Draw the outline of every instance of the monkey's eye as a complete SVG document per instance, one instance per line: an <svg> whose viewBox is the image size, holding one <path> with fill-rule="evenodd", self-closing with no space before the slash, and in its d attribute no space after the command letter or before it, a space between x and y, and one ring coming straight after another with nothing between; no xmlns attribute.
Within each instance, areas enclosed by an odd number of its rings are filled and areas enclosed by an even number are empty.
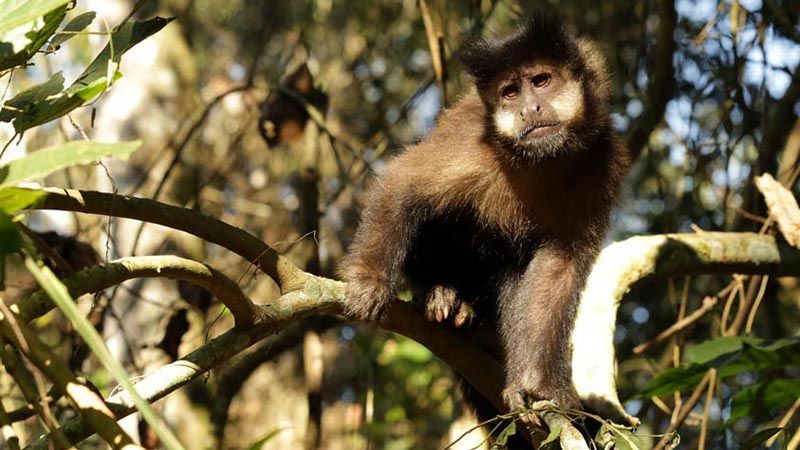
<svg viewBox="0 0 800 450"><path fill-rule="evenodd" d="M531 81L535 87L540 88L547 86L550 82L552 78L552 74L544 72L546 73L541 73L536 75L532 77Z"/></svg>
<svg viewBox="0 0 800 450"><path fill-rule="evenodd" d="M509 100L515 98L519 92L519 90L518 86L512 84L510 85L504 86L501 90L501 96L504 98Z"/></svg>

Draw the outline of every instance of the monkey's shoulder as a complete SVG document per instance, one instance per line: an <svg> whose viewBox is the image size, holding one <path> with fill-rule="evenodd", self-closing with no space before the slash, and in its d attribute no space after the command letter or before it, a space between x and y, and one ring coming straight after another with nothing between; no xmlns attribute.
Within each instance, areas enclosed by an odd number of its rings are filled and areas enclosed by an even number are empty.
<svg viewBox="0 0 800 450"><path fill-rule="evenodd" d="M470 92L460 99L451 107L443 111L432 130L416 144L406 147L392 162L389 168L403 166L413 167L447 173L452 176L467 177L477 168L484 172L487 165L493 165L496 158L496 151L485 140L485 107L476 93Z"/></svg>

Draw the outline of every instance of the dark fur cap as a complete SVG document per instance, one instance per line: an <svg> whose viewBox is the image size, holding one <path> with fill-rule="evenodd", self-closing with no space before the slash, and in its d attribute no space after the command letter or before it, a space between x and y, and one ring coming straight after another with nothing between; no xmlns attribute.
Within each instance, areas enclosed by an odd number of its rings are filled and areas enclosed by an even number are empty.
<svg viewBox="0 0 800 450"><path fill-rule="evenodd" d="M473 76L478 86L489 84L502 71L516 68L535 59L550 58L563 63L574 73L584 73L584 63L576 34L569 29L560 18L539 12L528 18L514 33L499 39L479 38L465 45L457 56L469 74Z"/></svg>

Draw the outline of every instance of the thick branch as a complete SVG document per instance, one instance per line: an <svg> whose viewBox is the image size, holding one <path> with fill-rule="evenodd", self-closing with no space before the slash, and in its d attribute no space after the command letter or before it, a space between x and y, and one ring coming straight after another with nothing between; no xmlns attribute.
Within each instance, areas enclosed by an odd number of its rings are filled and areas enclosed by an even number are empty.
<svg viewBox="0 0 800 450"><path fill-rule="evenodd" d="M40 209L53 209L114 216L144 221L161 225L188 233L231 250L257 266L277 282L282 292L288 292L302 285L306 274L289 261L259 239L245 231L218 220L188 209L169 205L148 199L90 191L48 188L44 200L31 208Z"/></svg>
<svg viewBox="0 0 800 450"><path fill-rule="evenodd" d="M625 416L617 395L615 381L615 357L613 340L618 304L634 284L650 277L667 277L706 273L727 273L789 275L800 275L800 251L776 242L775 237L752 233L704 233L700 234L675 234L635 237L611 245L602 252L595 264L583 293L573 333L573 381L579 394L586 404L603 416L611 418Z"/></svg>

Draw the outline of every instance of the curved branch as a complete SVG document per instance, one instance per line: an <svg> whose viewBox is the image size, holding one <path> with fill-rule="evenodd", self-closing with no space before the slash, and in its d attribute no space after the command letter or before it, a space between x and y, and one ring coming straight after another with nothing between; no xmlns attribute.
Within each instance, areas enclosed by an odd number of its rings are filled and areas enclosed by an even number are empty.
<svg viewBox="0 0 800 450"><path fill-rule="evenodd" d="M287 259L252 234L221 221L204 215L189 209L169 205L149 199L92 191L52 188L48 188L42 201L29 207L33 209L52 209L113 216L139 220L157 224L189 233L205 240L219 245L238 254L256 266L276 281L283 293L291 291L302 285L306 274Z"/></svg>
<svg viewBox="0 0 800 450"><path fill-rule="evenodd" d="M164 256L148 256L124 258L81 271L70 277L63 280L71 295L75 297L89 293L94 293L134 278L154 278L159 277L182 280L204 288L217 298L231 310L237 326L242 327L252 326L260 311L252 301L244 295L237 285L223 274L204 264L176 256L166 255ZM43 315L54 307L50 298L43 292L38 292L16 304L21 319L27 322Z"/></svg>
<svg viewBox="0 0 800 450"><path fill-rule="evenodd" d="M573 352L573 381L580 396L587 406L608 418L628 418L618 398L615 382L615 357L613 340L618 305L634 284L651 277L667 277L706 273L725 273L791 275L800 275L800 251L780 243L772 236L750 233L736 233L712 232L699 234L675 234L635 237L609 245L600 255L587 281L577 315L572 338Z"/></svg>

